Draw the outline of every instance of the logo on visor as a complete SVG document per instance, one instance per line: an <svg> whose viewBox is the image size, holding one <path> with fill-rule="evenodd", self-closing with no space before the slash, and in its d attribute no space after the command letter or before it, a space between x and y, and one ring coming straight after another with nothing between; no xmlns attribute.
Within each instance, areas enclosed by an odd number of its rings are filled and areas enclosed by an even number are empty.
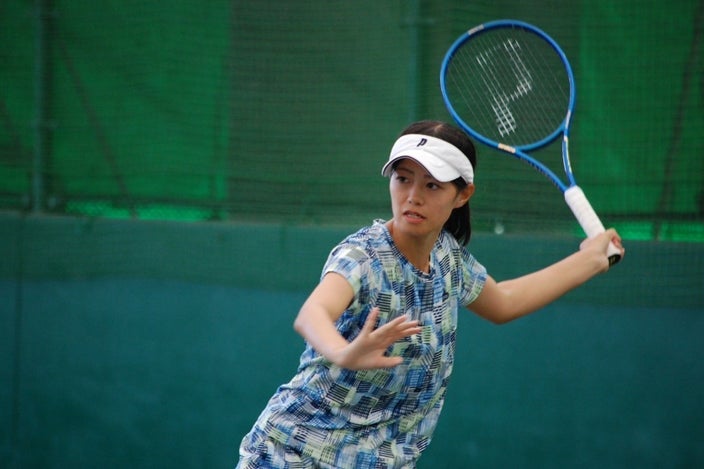
<svg viewBox="0 0 704 469"><path fill-rule="evenodd" d="M417 145L417 147L425 145L427 143L427 139L426 138L422 138Z"/></svg>

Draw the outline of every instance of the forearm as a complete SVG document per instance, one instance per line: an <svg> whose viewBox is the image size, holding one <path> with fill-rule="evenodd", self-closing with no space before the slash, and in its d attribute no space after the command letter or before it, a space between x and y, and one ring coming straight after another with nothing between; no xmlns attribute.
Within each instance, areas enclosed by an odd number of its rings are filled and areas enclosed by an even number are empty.
<svg viewBox="0 0 704 469"><path fill-rule="evenodd" d="M489 279L478 299L470 306L472 310L489 320L496 323L505 323L526 315L540 309L559 298L571 290L581 285L596 275L608 269L608 262L604 256L590 250L577 252L558 262L538 271L514 279L502 281L497 283Z"/></svg>
<svg viewBox="0 0 704 469"><path fill-rule="evenodd" d="M294 323L294 329L319 353L324 357L332 362L335 362L337 355L348 343L337 330L328 312L320 305L306 302L301 309Z"/></svg>
<svg viewBox="0 0 704 469"><path fill-rule="evenodd" d="M303 304L294 322L294 329L319 353L327 359L334 363L337 358L337 352L349 344L335 327L335 323L353 299L353 292L348 282L340 275L332 273L326 275Z"/></svg>
<svg viewBox="0 0 704 469"><path fill-rule="evenodd" d="M568 292L581 285L598 274L604 271L603 259L591 252L585 251L579 251L564 259L543 269L518 278L501 282L498 285L505 293L512 306L508 320L514 319L537 310L556 300Z"/></svg>
<svg viewBox="0 0 704 469"><path fill-rule="evenodd" d="M313 305L304 305L294 326L318 352L331 362L341 367L356 370L365 369L386 368L396 366L403 362L403 356L386 356L386 352L390 346L399 340L420 333L422 329L417 320L411 320L405 315L399 316L376 328L380 309L376 307L371 309L359 333L354 340L348 343L337 331L321 314L325 314L324 309L320 311Z"/></svg>

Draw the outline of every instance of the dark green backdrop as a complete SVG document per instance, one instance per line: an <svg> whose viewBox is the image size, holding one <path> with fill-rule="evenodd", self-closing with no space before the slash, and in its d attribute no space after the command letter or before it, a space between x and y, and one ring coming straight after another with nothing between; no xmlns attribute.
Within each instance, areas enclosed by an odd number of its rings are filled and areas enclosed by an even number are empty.
<svg viewBox="0 0 704 469"><path fill-rule="evenodd" d="M461 319L456 372L436 437L420 467L704 467L703 439L704 235L704 67L703 58L704 1L420 1L267 1L7 0L0 3L0 307L0 467L232 467L240 439L277 385L291 376L303 344L290 325L332 245L351 230L389 213L386 182L378 173L394 137L411 119L446 118L437 84L440 61L448 45L469 26L508 16L537 24L563 45L575 69L578 95L571 147L576 175L603 220L623 233L629 254L621 265L536 315L498 328L467 314ZM470 248L497 279L507 278L538 268L575 250L581 234L558 192L528 167L481 147L472 209L475 234ZM551 166L560 149L552 147L538 155Z"/></svg>
<svg viewBox="0 0 704 469"><path fill-rule="evenodd" d="M352 228L312 228L308 226L78 219L62 217L1 215L0 220L0 358L0 467L233 467L239 442L278 385L292 377L303 343L291 328L296 312L315 282L330 247ZM460 317L456 370L436 436L419 467L428 469L476 467L597 467L692 468L704 465L704 405L704 366L701 359L704 349L704 251L701 244L630 241L626 259L613 270L535 315L504 326L493 326L468 312ZM565 255L574 249L574 241L547 237L479 234L472 240L471 249L497 279L515 276ZM664 277L658 266L671 261L680 267Z"/></svg>

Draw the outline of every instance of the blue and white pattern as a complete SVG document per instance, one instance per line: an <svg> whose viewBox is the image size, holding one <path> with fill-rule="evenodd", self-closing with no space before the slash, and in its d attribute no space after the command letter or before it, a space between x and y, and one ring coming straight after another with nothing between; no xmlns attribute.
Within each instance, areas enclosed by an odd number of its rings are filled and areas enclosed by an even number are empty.
<svg viewBox="0 0 704 469"><path fill-rule="evenodd" d="M453 369L458 308L472 302L479 294L486 279L486 269L447 232L441 234L432 252L430 273L425 273L417 269L399 252L382 220L376 220L374 224L349 236L333 249L323 269L323 275L334 272L344 276L354 288L355 300L336 322L337 329L349 341L358 335L371 309L376 306L380 307L379 326L405 313L420 322L423 332L399 341L390 348L389 355L404 357L404 363L391 369L354 371L338 367L321 356L308 345L301 357L298 372L290 382L281 386L270 400L251 431L244 437L240 450L240 468L262 467L381 468L411 468L430 441L444 401L448 380Z"/></svg>

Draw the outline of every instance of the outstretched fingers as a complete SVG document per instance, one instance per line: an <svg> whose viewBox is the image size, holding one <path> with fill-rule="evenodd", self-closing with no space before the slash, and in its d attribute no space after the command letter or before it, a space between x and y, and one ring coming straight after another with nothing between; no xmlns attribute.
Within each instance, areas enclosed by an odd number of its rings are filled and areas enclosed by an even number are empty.
<svg viewBox="0 0 704 469"><path fill-rule="evenodd" d="M422 328L419 324L419 320L411 320L408 316L404 315L394 319L376 331L383 330L385 331L383 332L393 339L393 343L398 340L421 332Z"/></svg>
<svg viewBox="0 0 704 469"><path fill-rule="evenodd" d="M353 369L376 368L383 368L397 366L403 362L402 357L394 356L386 356L388 348L396 342L406 337L419 333L422 329L419 325L419 321L411 320L405 315L394 319L380 327L376 327L378 321L379 309L375 307L370 312L358 337L353 340L344 355L342 365Z"/></svg>
<svg viewBox="0 0 704 469"><path fill-rule="evenodd" d="M403 338L417 334L422 330L417 320L412 320L406 315L400 316L375 329L374 328L378 318L379 310L376 306L371 312L364 326L366 330L373 339L383 342L387 346Z"/></svg>

